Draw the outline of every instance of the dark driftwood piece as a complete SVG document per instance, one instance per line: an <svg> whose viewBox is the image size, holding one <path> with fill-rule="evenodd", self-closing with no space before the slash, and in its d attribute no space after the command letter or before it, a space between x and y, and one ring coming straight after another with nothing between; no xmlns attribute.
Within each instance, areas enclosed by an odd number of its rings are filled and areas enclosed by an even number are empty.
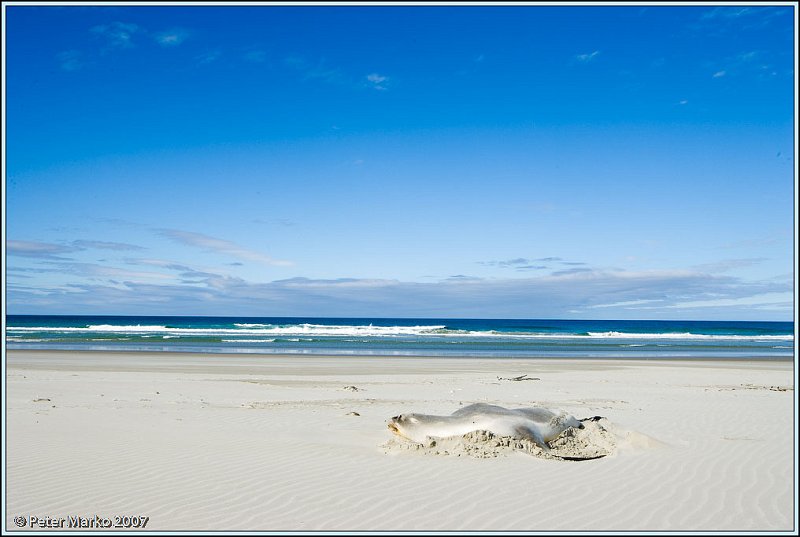
<svg viewBox="0 0 800 537"><path fill-rule="evenodd" d="M506 378L502 377L497 377L498 380L517 381L536 380L540 380L540 378L536 377L528 377L527 374L525 374L515 377Z"/></svg>

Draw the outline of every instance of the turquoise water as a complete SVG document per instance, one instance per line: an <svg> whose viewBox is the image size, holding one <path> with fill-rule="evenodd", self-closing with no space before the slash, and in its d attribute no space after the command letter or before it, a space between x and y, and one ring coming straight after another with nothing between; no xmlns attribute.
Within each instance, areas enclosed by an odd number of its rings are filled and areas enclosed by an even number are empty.
<svg viewBox="0 0 800 537"><path fill-rule="evenodd" d="M146 351L312 354L525 357L627 358L741 358L790 359L794 356L794 324L789 322L522 320L345 318L203 317L81 316L14 316L7 317L6 339L7 349L68 349Z"/></svg>

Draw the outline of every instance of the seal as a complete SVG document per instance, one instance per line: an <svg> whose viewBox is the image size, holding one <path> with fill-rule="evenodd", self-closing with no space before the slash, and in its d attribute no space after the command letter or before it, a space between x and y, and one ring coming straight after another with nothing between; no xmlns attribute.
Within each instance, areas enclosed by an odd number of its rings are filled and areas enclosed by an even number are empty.
<svg viewBox="0 0 800 537"><path fill-rule="evenodd" d="M509 436L533 441L545 450L549 449L548 443L557 437L564 431L571 427L583 430L583 424L576 418L563 412L557 413L541 407L510 409L495 405L477 403L460 408L448 416L429 415L414 413L403 414L391 418L387 423L388 428L395 434L416 443L424 444L427 437L439 437L460 436L474 431L483 430L491 432L498 436Z"/></svg>

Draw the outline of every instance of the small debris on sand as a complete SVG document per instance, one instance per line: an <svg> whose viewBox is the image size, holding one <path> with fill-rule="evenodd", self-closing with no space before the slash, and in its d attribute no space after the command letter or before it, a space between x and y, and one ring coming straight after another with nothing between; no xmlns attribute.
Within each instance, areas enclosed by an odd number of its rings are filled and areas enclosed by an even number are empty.
<svg viewBox="0 0 800 537"><path fill-rule="evenodd" d="M712 387L719 391L751 390L760 390L780 392L793 391L794 389L792 386L760 385L749 383L743 383L737 386L716 386ZM711 388L707 388L705 390L707 391Z"/></svg>
<svg viewBox="0 0 800 537"><path fill-rule="evenodd" d="M540 378L536 377L530 377L526 374L525 374L515 377L511 377L507 378L503 377L497 377L498 380L505 381L520 381L537 380L541 380Z"/></svg>
<svg viewBox="0 0 800 537"><path fill-rule="evenodd" d="M349 385L350 386L346 386L342 389L349 391L351 391L356 392L361 390L355 386Z"/></svg>
<svg viewBox="0 0 800 537"><path fill-rule="evenodd" d="M359 416L361 415L357 412L353 411L346 414L348 416Z"/></svg>
<svg viewBox="0 0 800 537"><path fill-rule="evenodd" d="M49 398L36 398L38 399L34 399L33 402L49 402L52 400Z"/></svg>

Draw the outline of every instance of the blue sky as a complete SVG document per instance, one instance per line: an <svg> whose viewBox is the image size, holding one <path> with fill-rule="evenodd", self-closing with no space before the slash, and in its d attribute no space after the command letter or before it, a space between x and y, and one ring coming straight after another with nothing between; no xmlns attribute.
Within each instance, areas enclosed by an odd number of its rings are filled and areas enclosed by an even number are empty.
<svg viewBox="0 0 800 537"><path fill-rule="evenodd" d="M794 8L790 6L189 6L6 6L6 204L7 304L9 313L346 316L781 320L793 317L794 113Z"/></svg>

